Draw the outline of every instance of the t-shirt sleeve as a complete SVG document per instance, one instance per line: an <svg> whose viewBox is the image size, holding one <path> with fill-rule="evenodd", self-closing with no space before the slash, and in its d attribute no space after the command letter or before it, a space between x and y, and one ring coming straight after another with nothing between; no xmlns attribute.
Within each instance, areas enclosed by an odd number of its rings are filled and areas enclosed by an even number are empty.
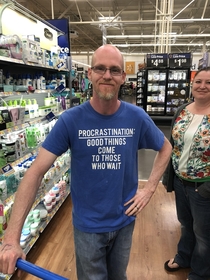
<svg viewBox="0 0 210 280"><path fill-rule="evenodd" d="M164 143L164 133L158 128L150 117L146 114L145 115L147 116L144 116L144 121L143 128L144 126L144 131L141 136L139 140L139 149L152 149L156 151L159 151L162 147Z"/></svg>
<svg viewBox="0 0 210 280"><path fill-rule="evenodd" d="M57 121L52 129L46 138L42 145L42 147L56 155L59 156L63 154L65 152L70 148L69 146L70 140L69 142L69 137L67 128L61 116Z"/></svg>

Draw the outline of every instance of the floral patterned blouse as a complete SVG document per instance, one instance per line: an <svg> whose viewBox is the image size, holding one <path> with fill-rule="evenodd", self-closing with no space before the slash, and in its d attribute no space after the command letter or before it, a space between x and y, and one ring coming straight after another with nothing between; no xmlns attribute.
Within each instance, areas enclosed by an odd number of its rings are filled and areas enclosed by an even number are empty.
<svg viewBox="0 0 210 280"><path fill-rule="evenodd" d="M180 112L180 114L175 121L172 131L172 135L174 143L174 146L172 154L172 161L174 169L176 175L182 178L187 180L198 181L205 181L209 180L210 176L210 115L195 115L191 113L185 108Z"/></svg>

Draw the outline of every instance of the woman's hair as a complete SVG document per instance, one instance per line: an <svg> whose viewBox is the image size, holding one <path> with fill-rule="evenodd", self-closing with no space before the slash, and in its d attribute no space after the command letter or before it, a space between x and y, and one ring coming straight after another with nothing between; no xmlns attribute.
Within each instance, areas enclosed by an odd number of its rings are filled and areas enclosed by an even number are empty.
<svg viewBox="0 0 210 280"><path fill-rule="evenodd" d="M202 68L197 71L194 77L194 78L201 72L205 71L207 71L205 72L210 71L210 67L204 67L206 68Z"/></svg>

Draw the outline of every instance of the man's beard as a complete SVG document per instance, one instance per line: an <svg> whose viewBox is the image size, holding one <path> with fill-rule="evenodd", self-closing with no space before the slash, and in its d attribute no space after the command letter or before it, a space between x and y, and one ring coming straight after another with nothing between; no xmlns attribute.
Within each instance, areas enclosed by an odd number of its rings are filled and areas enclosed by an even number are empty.
<svg viewBox="0 0 210 280"><path fill-rule="evenodd" d="M100 99L107 100L107 101L113 99L113 98L115 95L115 93L113 92L106 93L108 92L104 93L98 92L97 93Z"/></svg>

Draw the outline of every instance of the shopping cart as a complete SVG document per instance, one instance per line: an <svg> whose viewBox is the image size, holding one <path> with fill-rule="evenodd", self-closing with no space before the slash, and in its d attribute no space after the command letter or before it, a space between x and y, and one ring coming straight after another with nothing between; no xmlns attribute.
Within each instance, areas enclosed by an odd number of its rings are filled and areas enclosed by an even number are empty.
<svg viewBox="0 0 210 280"><path fill-rule="evenodd" d="M35 265L22 259L18 259L16 263L16 267L37 277L44 280L70 280L68 279L63 277L57 274L51 272L45 269Z"/></svg>

